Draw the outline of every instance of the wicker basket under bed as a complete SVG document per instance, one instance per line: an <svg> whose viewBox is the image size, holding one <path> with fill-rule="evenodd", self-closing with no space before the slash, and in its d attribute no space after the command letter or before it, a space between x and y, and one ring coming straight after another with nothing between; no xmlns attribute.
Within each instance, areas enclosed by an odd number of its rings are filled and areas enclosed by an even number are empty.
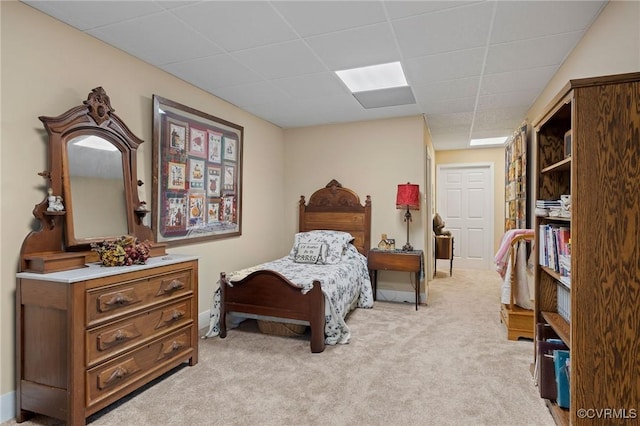
<svg viewBox="0 0 640 426"><path fill-rule="evenodd" d="M261 320L257 320L258 327L261 332L265 334L290 337L301 336L305 334L306 329L305 325L277 322L273 321Z"/></svg>

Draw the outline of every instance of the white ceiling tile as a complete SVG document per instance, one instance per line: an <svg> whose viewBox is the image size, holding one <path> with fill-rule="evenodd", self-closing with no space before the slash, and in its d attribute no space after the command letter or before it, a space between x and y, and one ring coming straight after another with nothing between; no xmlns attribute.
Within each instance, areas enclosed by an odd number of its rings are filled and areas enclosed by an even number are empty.
<svg viewBox="0 0 640 426"><path fill-rule="evenodd" d="M243 85L230 87L222 87L217 89L218 96L237 106L242 107L270 102L283 103L291 102L291 98L281 90L269 82L263 81Z"/></svg>
<svg viewBox="0 0 640 426"><path fill-rule="evenodd" d="M436 151L448 150L469 149L469 133L449 133L440 135L436 138L433 138L433 144Z"/></svg>
<svg viewBox="0 0 640 426"><path fill-rule="evenodd" d="M480 96L478 100L478 110L512 107L522 107L529 108L540 91L527 90L529 91L525 91L503 92Z"/></svg>
<svg viewBox="0 0 640 426"><path fill-rule="evenodd" d="M510 108L501 108L488 110L478 111L475 116L474 121L474 130L481 130L505 127L503 123L508 123L512 125L506 127L514 130L524 119L528 108L524 107L512 107Z"/></svg>
<svg viewBox="0 0 640 426"><path fill-rule="evenodd" d="M273 84L279 87L287 93L294 99L305 99L338 95L350 95L343 83L339 81L338 77L332 72L324 72L326 73L310 74L280 79L272 80Z"/></svg>
<svg viewBox="0 0 640 426"><path fill-rule="evenodd" d="M488 53L485 69L485 73L497 73L501 72L542 67L561 64L569 53L575 46L582 36L582 32L575 32L546 37L524 40L501 44L493 45Z"/></svg>
<svg viewBox="0 0 640 426"><path fill-rule="evenodd" d="M235 86L255 82L263 79L254 72L238 62L228 54L222 54L205 58L188 61L174 63L162 66L161 68L170 73L177 76L186 81L192 82L199 87L204 89L213 91L218 88L222 87Z"/></svg>
<svg viewBox="0 0 640 426"><path fill-rule="evenodd" d="M412 85L416 98L425 102L438 102L443 100L474 97L477 95L480 78L475 76L474 78L469 78L443 81L428 85L424 85L420 86L416 85Z"/></svg>
<svg viewBox="0 0 640 426"><path fill-rule="evenodd" d="M191 59L208 56L219 53L220 49L177 19L167 11L144 17L87 31L90 34L139 58L155 66Z"/></svg>
<svg viewBox="0 0 640 426"><path fill-rule="evenodd" d="M526 1L522 2L504 1L497 2L497 10L491 37L492 44L545 36L567 32L582 31L589 26L606 1L592 1Z"/></svg>
<svg viewBox="0 0 640 426"><path fill-rule="evenodd" d="M441 81L471 77L476 77L481 75L485 49L483 48L473 49L449 52L413 58L405 61L405 71L409 84L414 85L426 85Z"/></svg>
<svg viewBox="0 0 640 426"><path fill-rule="evenodd" d="M236 52L232 54L237 60L264 77L268 79L274 79L321 72L327 70L323 65L301 40L298 40L279 44L275 44Z"/></svg>
<svg viewBox="0 0 640 426"><path fill-rule="evenodd" d="M456 126L452 125L448 125L441 127L432 127L429 125L430 132L432 136L436 136L438 137L442 135L455 134L459 134L470 135L471 131L471 125L466 126L462 125L458 125Z"/></svg>
<svg viewBox="0 0 640 426"><path fill-rule="evenodd" d="M455 50L469 49L486 45L493 5L489 3L480 3L464 7L448 9L441 11L393 21L393 25L403 57L408 58Z"/></svg>
<svg viewBox="0 0 640 426"><path fill-rule="evenodd" d="M173 13L204 36L213 41L227 51L233 51L296 39L297 35L268 3L263 1L240 1L236 2L224 1L204 1L189 7L177 9Z"/></svg>
<svg viewBox="0 0 640 426"><path fill-rule="evenodd" d="M290 24L300 36L304 37L332 32L386 21L384 10L381 2L361 1L275 1L271 3Z"/></svg>
<svg viewBox="0 0 640 426"><path fill-rule="evenodd" d="M480 94L483 95L521 90L535 90L539 93L546 86L548 82L558 69L557 65L542 67L512 71L508 72L491 74L486 74L482 77L482 81Z"/></svg>
<svg viewBox="0 0 640 426"><path fill-rule="evenodd" d="M392 19L396 19L428 13L435 12L446 9L456 8L474 3L478 3L478 1L462 1L458 0L454 1L435 1L431 0L427 1L419 1L412 0L408 1L390 1L384 2L389 15Z"/></svg>
<svg viewBox="0 0 640 426"><path fill-rule="evenodd" d="M162 7L168 10L176 8L187 7L200 2L202 0L192 0L194 1L186 0L160 0L155 2Z"/></svg>
<svg viewBox="0 0 640 426"><path fill-rule="evenodd" d="M70 1L24 1L23 2L40 10L55 18L65 22L74 27L84 31L90 29L124 21L134 18L163 11L163 8L154 2L148 1L118 1L116 8L113 1Z"/></svg>
<svg viewBox="0 0 640 426"><path fill-rule="evenodd" d="M440 114L431 114L427 115L427 120L429 127L434 126L434 127L443 128L447 126L470 126L473 120L473 112L460 112L462 113Z"/></svg>
<svg viewBox="0 0 640 426"><path fill-rule="evenodd" d="M446 100L434 103L426 101L417 100L424 114L442 114L473 111L475 106L475 97L469 97L465 98L462 98Z"/></svg>
<svg viewBox="0 0 640 426"><path fill-rule="evenodd" d="M520 122L515 122L510 126L506 127L502 127L490 128L486 129L474 130L471 132L470 139L479 139L495 137L507 137L511 135L515 129L519 126Z"/></svg>
<svg viewBox="0 0 640 426"><path fill-rule="evenodd" d="M306 41L328 68L333 71L351 68L392 62L400 59L390 26L386 23L373 25L307 38Z"/></svg>

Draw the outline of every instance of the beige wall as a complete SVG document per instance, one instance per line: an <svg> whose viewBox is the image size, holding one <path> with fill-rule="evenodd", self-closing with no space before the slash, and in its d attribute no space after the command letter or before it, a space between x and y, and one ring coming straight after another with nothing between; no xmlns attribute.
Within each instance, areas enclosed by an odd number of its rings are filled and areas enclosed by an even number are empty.
<svg viewBox="0 0 640 426"><path fill-rule="evenodd" d="M285 221L293 232L297 224L295 204L301 194L308 196L314 190L327 184L333 178L359 193L362 202L365 195L370 195L372 200L372 246L377 246L383 232L390 238L395 238L398 249L406 243L406 226L404 222L404 211L395 209L395 200L398 184L409 182L420 184L421 210L413 215L413 220L410 224L410 241L415 249L424 249L425 203L425 129L423 116L401 118L285 130L285 178L287 199L290 204ZM407 285L407 276L390 272L380 275L379 288L389 287L401 291L413 291Z"/></svg>
<svg viewBox="0 0 640 426"><path fill-rule="evenodd" d="M447 164L476 163L489 163L493 164L494 176L494 247L494 254L497 250L504 230L505 209L504 206L505 186L504 163L504 147L490 148L467 150L436 151L436 166ZM435 182L436 188L439 183Z"/></svg>
<svg viewBox="0 0 640 426"><path fill-rule="evenodd" d="M20 246L33 225L32 209L47 196L43 178L36 174L47 168L47 157L44 128L37 117L41 115L56 116L81 103L94 87L103 86L110 97L113 108L136 135L144 140L138 158L139 178L148 183L143 186L147 202L151 203L152 95L156 94L245 127L242 237L175 248L171 252L200 255L201 260L199 268L200 288L199 312L207 311L219 273L223 270L233 270L282 255L291 240L282 222L284 193L284 151L282 130L157 69L49 17L21 3L1 1L1 18L2 95L1 148L1 249L0 324L1 329L0 373L0 397L14 389L14 293Z"/></svg>

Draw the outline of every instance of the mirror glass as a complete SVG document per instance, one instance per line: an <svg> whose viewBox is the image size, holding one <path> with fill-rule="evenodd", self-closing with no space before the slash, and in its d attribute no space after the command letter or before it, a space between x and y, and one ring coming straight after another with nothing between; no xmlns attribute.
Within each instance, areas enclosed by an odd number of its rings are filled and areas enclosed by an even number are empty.
<svg viewBox="0 0 640 426"><path fill-rule="evenodd" d="M73 214L71 218L74 237L77 241L121 236L129 234L128 229L125 185L125 181L123 173L124 167L122 152L110 141L101 137L93 135L83 135L72 138L67 144L67 169L70 200L63 200L66 204L66 209Z"/></svg>

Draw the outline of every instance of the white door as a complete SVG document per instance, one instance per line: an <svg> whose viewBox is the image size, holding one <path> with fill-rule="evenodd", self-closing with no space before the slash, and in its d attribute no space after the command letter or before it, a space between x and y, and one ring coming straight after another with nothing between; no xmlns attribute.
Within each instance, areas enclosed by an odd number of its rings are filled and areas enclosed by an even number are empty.
<svg viewBox="0 0 640 426"><path fill-rule="evenodd" d="M437 211L445 222L445 229L449 229L454 237L454 268L473 269L491 269L493 261L493 207L494 203L493 184L493 164L455 164L438 166ZM438 268L448 267L439 263ZM446 259L437 262L448 262Z"/></svg>

